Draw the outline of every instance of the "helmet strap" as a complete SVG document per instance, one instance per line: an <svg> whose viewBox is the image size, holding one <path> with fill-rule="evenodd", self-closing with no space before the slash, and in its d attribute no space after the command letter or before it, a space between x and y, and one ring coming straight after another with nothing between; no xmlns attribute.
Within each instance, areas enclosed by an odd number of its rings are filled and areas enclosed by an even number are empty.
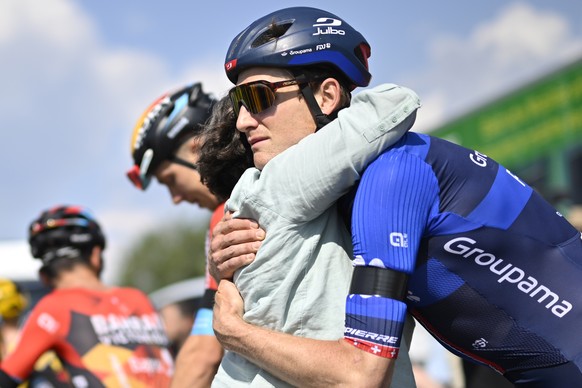
<svg viewBox="0 0 582 388"><path fill-rule="evenodd" d="M329 116L323 113L313 93L313 91L309 84L309 80L307 78L304 74L295 75L295 79L299 82L300 88L301 93L305 99L309 109L315 121L316 127L316 132L323 127L332 121Z"/></svg>

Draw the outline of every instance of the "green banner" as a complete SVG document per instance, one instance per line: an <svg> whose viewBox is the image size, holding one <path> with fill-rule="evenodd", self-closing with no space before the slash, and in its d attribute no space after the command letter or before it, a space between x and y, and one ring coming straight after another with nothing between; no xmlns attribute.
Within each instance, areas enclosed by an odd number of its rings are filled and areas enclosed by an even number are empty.
<svg viewBox="0 0 582 388"><path fill-rule="evenodd" d="M582 60L575 63L493 102L432 132L431 135L448 139L466 147L480 151L508 167L521 166L544 155L582 143Z"/></svg>

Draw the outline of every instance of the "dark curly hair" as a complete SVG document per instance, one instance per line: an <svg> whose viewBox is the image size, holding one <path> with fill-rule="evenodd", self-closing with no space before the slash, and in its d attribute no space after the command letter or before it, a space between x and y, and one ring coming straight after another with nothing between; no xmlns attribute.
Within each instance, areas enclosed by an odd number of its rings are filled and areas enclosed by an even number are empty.
<svg viewBox="0 0 582 388"><path fill-rule="evenodd" d="M197 163L202 181L219 200L223 201L229 198L234 187L245 170L254 166L252 150L243 134L236 129L236 119L230 99L226 95L214 105L211 115L200 135L203 144L200 149L200 158Z"/></svg>

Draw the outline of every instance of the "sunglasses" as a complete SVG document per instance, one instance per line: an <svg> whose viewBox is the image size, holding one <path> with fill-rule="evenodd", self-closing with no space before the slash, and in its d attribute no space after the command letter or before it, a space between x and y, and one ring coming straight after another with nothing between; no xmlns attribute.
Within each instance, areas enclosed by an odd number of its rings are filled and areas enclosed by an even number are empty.
<svg viewBox="0 0 582 388"><path fill-rule="evenodd" d="M170 159L171 162L184 166L193 170L199 171L198 170L198 166L195 164L185 160L176 156L175 156Z"/></svg>
<svg viewBox="0 0 582 388"><path fill-rule="evenodd" d="M243 105L250 113L255 114L259 113L273 106L275 102L275 92L280 88L295 85L301 85L303 84L296 80L288 80L271 83L263 80L256 81L239 85L231 89L228 94L234 109L235 115L238 116L240 111L240 106Z"/></svg>

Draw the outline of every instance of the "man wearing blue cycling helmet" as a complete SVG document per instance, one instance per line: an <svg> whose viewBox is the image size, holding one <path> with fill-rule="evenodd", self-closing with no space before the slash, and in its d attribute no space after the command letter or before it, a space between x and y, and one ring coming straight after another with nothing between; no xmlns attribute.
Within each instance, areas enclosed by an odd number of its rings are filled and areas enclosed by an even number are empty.
<svg viewBox="0 0 582 388"><path fill-rule="evenodd" d="M406 313L410 312L445 347L465 359L493 368L517 387L559 387L582 386L582 342L578 334L582 319L582 294L579 280L582 275L582 236L563 216L520 179L486 155L431 136L409 132L368 166L362 176L354 198L351 225L355 269L346 301L344 340L328 341L301 338L254 325L242 315L242 302L232 283L221 281L216 300L214 326L218 338L228 350L235 351L287 382L299 386L400 386L391 376L401 342ZM237 268L228 261L237 249L223 247L241 242L238 238L227 237L226 226L219 224L215 230L211 258L222 277ZM253 140L254 121L265 121L275 112L264 110L263 116L249 96L262 97L257 93L231 98L240 111L237 127ZM313 21L311 36L331 35L341 36L343 22L330 15ZM318 170L320 180L331 186L345 183L345 177L322 168L316 155L305 153L302 163ZM237 88L257 79L258 69L249 67L238 73ZM299 165L277 158L279 175L297 173ZM272 20L298 20L303 13L303 9L281 10L282 19L269 15ZM233 41L229 56L256 26L257 21ZM324 148L333 155L345 150L329 140ZM238 65L238 58L227 58L227 66ZM309 204L317 204L323 199L315 194ZM259 143L253 152L265 148ZM314 185L307 175L306 185ZM246 294L241 291L246 309ZM346 153L339 159L352 157ZM257 261L264 245L259 248Z"/></svg>
<svg viewBox="0 0 582 388"><path fill-rule="evenodd" d="M226 207L233 215L235 223L250 223L249 218L257 221L266 231L266 237L253 262L235 273L220 273L221 278L233 278L244 299L244 318L247 322L273 330L308 338L336 340L342 336L344 306L352 271L349 229L342 221L340 206L335 204L359 178L366 165L401 137L414 123L419 101L415 93L397 85L383 85L356 95L352 102L351 91L358 86L367 86L370 79L367 62L371 50L365 38L342 19L328 12L313 8L297 7L274 12L255 22L232 41L225 63L228 78L237 85L229 93L237 117L237 128L245 137L252 150L256 169L247 170L235 187ZM269 374L260 364L247 361L248 355L239 356L235 345L224 357L214 382L214 386L286 386L286 376ZM396 378L401 387L415 386L405 344L404 349L396 369ZM281 169L292 164L296 170L291 173ZM224 339L225 333L219 329L217 335ZM321 179L329 173L335 179ZM407 326L409 334L412 330L411 320Z"/></svg>

